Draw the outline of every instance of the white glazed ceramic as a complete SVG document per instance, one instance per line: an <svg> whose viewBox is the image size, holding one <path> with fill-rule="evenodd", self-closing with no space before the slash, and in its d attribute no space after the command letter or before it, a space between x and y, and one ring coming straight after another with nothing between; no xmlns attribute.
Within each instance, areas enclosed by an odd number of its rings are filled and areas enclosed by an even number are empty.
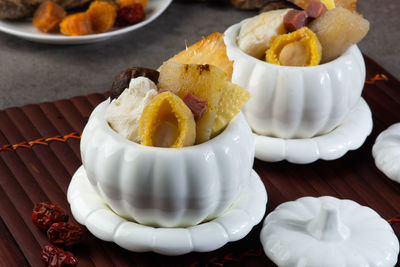
<svg viewBox="0 0 400 267"><path fill-rule="evenodd" d="M378 136L372 149L372 154L375 160L375 163L378 169L382 171L387 177L397 182L400 182L400 122L392 125L384 131Z"/></svg>
<svg viewBox="0 0 400 267"><path fill-rule="evenodd" d="M74 218L81 224L85 225L92 234L103 240L113 242L128 250L139 252L151 251L167 255L180 255L194 251L199 252L206 252L218 249L228 242L236 241L247 235L253 227L261 221L265 212L267 200L267 194L264 186L258 175L253 171L249 180L249 186L245 188L238 201L234 203L230 209L222 215L211 221L187 228L155 228L138 224L120 217L113 213L110 209L98 195L88 181L84 168L80 167L74 175L69 186L67 195Z"/></svg>
<svg viewBox="0 0 400 267"><path fill-rule="evenodd" d="M81 142L81 149L82 161L90 181L98 193L117 214L145 225L168 227L178 227L195 225L201 222L213 219L220 215L237 199L241 192L247 185L252 169L254 158L254 139L251 131L242 114L238 114L221 134L202 144L179 149L142 146L126 139L110 128L103 116L110 100L106 100L94 109L83 132Z"/></svg>
<svg viewBox="0 0 400 267"><path fill-rule="evenodd" d="M350 150L358 149L364 142L369 134L371 133L373 124L371 111L363 98L361 98L358 104L338 127L326 134L310 138L296 139L285 139L254 134L255 136L255 158L269 162L274 162L284 160L298 164L307 164L320 159L325 160L333 160L341 157ZM398 163L400 167L400 158L398 158ZM400 155L400 150L398 149L398 155Z"/></svg>
<svg viewBox="0 0 400 267"><path fill-rule="evenodd" d="M392 267L396 264L399 251L399 242L390 225L373 210L350 200L342 200L327 196L317 198L305 197L279 205L275 210L268 215L264 222L260 237L266 255L280 267L364 267Z"/></svg>
<svg viewBox="0 0 400 267"><path fill-rule="evenodd" d="M66 36L61 34L45 33L39 30L32 25L32 19L18 20L0 20L0 31L25 39L36 42L54 44L82 44L96 42L108 39L112 37L117 36L133 31L142 27L153 21L155 19L162 14L172 1L173 0L150 0L144 11L145 11L146 16L143 21L133 25L108 31L108 32L97 34L93 34L81 36Z"/></svg>
<svg viewBox="0 0 400 267"><path fill-rule="evenodd" d="M224 39L229 59L234 60L232 82L248 90L251 94L251 98L245 105L243 111L248 122L253 131L261 135L273 136L281 138L307 138L327 133L339 125L357 104L360 98L365 78L365 64L362 56L357 46L352 46L340 57L328 63L312 67L300 67L280 66L268 63L250 56L239 49L236 43L236 38L241 26L246 20L227 28Z"/></svg>

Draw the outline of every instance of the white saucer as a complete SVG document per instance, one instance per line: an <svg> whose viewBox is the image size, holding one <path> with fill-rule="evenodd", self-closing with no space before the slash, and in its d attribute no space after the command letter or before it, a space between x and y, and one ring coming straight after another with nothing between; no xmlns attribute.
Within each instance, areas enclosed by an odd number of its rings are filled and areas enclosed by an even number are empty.
<svg viewBox="0 0 400 267"><path fill-rule="evenodd" d="M166 255L182 255L193 251L200 252L206 252L218 249L228 242L236 241L246 236L251 230L253 226L259 223L265 214L267 199L267 194L264 186L259 176L253 170L250 180L249 186L243 193L237 203L233 204L231 208L221 216L211 221L187 228L156 228L142 225L125 219L115 214L97 194L93 189L87 178L85 169L81 166L73 176L68 189L67 196L74 218L80 223L86 226L91 233L100 239L113 242L130 251L141 252L151 251Z"/></svg>
<svg viewBox="0 0 400 267"><path fill-rule="evenodd" d="M368 105L362 97L355 109L351 112L342 124L327 134L311 138L301 139L284 139L258 135L254 133L255 139L255 157L260 160L270 162L274 162L286 160L292 163L305 164L313 162L319 159L328 160L333 160L341 157L350 150L358 149L364 142L367 136L371 133L373 124L371 111Z"/></svg>
<svg viewBox="0 0 400 267"><path fill-rule="evenodd" d="M140 28L151 22L163 13L172 1L173 0L151 0L146 7L144 11L145 11L146 16L144 20L136 24L129 26L113 30L103 33L80 36L68 36L60 34L43 33L32 25L32 19L18 20L0 20L0 31L28 40L42 43L59 44L79 44L90 43L105 40Z"/></svg>
<svg viewBox="0 0 400 267"><path fill-rule="evenodd" d="M392 125L381 133L378 136L372 149L372 154L374 158L377 168L383 172L387 177L396 182L400 183L400 122Z"/></svg>

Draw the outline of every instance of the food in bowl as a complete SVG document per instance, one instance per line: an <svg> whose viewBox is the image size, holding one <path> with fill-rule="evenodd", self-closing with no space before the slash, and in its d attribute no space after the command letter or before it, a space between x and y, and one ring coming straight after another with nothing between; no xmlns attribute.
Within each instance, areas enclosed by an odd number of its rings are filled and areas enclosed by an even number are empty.
<svg viewBox="0 0 400 267"><path fill-rule="evenodd" d="M284 9L265 12L247 20L241 26L237 39L237 44L242 51L256 58L261 59L273 64L289 66L313 66L331 61L339 56L351 46L357 43L363 39L369 30L369 22L360 15L341 7L335 7L334 1L321 1L316 0L308 2L304 10Z"/></svg>
<svg viewBox="0 0 400 267"><path fill-rule="evenodd" d="M168 147L180 147L203 143L216 136L227 126L230 121L240 110L242 106L250 97L248 92L236 85L226 80L226 73L217 67L211 65L183 64L167 60L160 68L160 72L157 76L157 85L151 80L145 77L138 77L131 80L128 88L116 99L107 108L106 118L112 128L130 140L144 145ZM121 82L121 77L132 72L124 72L116 78ZM115 86L116 90L120 91L120 87Z"/></svg>
<svg viewBox="0 0 400 267"><path fill-rule="evenodd" d="M241 106L229 105L235 103L243 103L231 89L241 91L248 99L248 92L225 80L225 73L212 66L166 62L160 69L160 77L157 84L158 92L145 105L138 123L138 131L139 142L130 141L111 127L112 122L106 120L111 105L123 99L126 90L112 102L106 100L94 109L82 134L81 147L82 161L90 182L98 194L118 215L142 224L161 227L184 227L198 224L215 218L224 212L239 198L242 191L248 184L254 159L254 141L251 131L242 114L232 115L239 112ZM207 99L207 110L211 110L215 117L214 122L210 125L209 120L212 116L203 115L199 120L195 120L191 104L203 103L200 99ZM197 144L193 138L198 133L198 125L203 118L207 118L207 123L199 125L208 125L212 128L200 128L201 136L209 135L210 139ZM130 84L136 83L137 79L144 79L147 84L151 84L151 80L143 77L135 77ZM187 92L195 95L199 99L184 100ZM216 90L220 98L214 100L216 93L210 89ZM225 106L223 95L230 104ZM222 121L227 123L220 129ZM215 83L222 88L215 88ZM179 139L181 132L184 138ZM154 90L150 88L145 93ZM178 134L173 133L178 128Z"/></svg>
<svg viewBox="0 0 400 267"><path fill-rule="evenodd" d="M243 112L251 128L256 134L287 139L298 138L310 138L328 133L340 125L360 100L365 78L365 64L361 53L355 44L351 46L337 58L325 63L314 66L285 66L269 63L249 55L240 49L237 42L242 26L249 21L245 20L228 28L224 34L224 38L229 59L234 61L232 82L249 91L253 97L243 106ZM322 46L322 58L325 50ZM327 15L332 9L323 15Z"/></svg>

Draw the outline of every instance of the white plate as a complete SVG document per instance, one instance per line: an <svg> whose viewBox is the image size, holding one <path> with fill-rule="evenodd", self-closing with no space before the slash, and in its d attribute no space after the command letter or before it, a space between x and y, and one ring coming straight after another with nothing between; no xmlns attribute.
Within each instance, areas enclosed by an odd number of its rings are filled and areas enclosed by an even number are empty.
<svg viewBox="0 0 400 267"><path fill-rule="evenodd" d="M0 20L0 31L32 41L44 43L59 44L81 44L95 42L104 40L135 30L144 26L160 16L173 0L150 0L145 9L146 17L142 22L129 26L109 31L104 33L79 36L67 36L60 34L44 33L33 26L31 19L16 21L18 20Z"/></svg>
<svg viewBox="0 0 400 267"><path fill-rule="evenodd" d="M97 194L92 187L87 178L85 170L82 165L73 176L68 189L67 196L74 218L80 223L86 226L91 233L100 239L113 242L130 251L141 252L151 251L166 255L182 255L193 251L200 252L207 252L215 250L230 242L239 240L246 236L256 224L261 221L266 211L267 195L264 185L256 172L252 171L248 188L243 193L239 199L229 210L219 217L211 221L187 228L156 228L139 224L125 219L115 214Z"/></svg>
<svg viewBox="0 0 400 267"><path fill-rule="evenodd" d="M319 159L328 160L333 160L341 157L350 150L358 149L364 142L367 136L371 133L373 124L371 111L368 105L362 97L355 109L351 112L342 124L327 134L311 138L299 139L285 139L263 136L255 134L255 157L263 161L272 162L286 160L292 163L303 164L307 164L315 161Z"/></svg>

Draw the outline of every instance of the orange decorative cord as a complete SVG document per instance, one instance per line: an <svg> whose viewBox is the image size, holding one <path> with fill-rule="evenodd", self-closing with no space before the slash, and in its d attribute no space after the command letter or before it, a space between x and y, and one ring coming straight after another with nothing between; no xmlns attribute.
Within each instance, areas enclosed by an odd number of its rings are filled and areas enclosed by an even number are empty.
<svg viewBox="0 0 400 267"><path fill-rule="evenodd" d="M388 77L384 74L376 74L373 78L369 79L366 79L365 82L367 84L374 84L376 81L383 80L387 81L388 79Z"/></svg>
<svg viewBox="0 0 400 267"><path fill-rule="evenodd" d="M396 223L400 222L400 216L397 216L397 217L389 219L390 220L387 220L390 225L394 224L392 223Z"/></svg>
<svg viewBox="0 0 400 267"><path fill-rule="evenodd" d="M58 135L53 137L45 138L38 138L34 140L30 141L24 141L13 145L9 144L4 145L0 147L0 151L6 150L9 151L13 151L19 148L30 148L35 145L43 145L48 146L50 142L54 141L65 142L70 138L75 139L80 139L81 137L80 135L75 132L73 132L63 136L62 135Z"/></svg>

